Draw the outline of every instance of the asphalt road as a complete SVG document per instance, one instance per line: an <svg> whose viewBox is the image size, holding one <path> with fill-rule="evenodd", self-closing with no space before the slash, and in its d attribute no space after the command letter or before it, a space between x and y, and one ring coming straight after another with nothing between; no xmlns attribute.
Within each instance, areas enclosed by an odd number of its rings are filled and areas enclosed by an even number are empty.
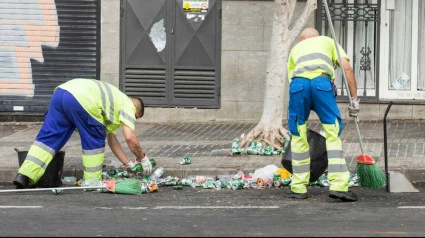
<svg viewBox="0 0 425 238"><path fill-rule="evenodd" d="M139 195L127 195L78 190L64 190L63 195L56 195L50 191L42 191L15 193L0 193L1 231L0 236L11 237L21 236L34 237L71 236L120 236L176 236L180 237L233 236L241 237L292 236L326 237L343 236L377 236L388 237L425 236L425 185L416 185L420 193L389 193L382 189L366 189L355 187L351 188L359 197L359 201L352 203L345 203L328 198L328 187L309 187L309 198L305 200L294 200L285 198L281 195L288 187L264 189L243 189L239 190L225 189L220 190L185 187L181 190L175 190L171 187L160 187L158 192ZM14 189L8 184L0 187L0 189Z"/></svg>

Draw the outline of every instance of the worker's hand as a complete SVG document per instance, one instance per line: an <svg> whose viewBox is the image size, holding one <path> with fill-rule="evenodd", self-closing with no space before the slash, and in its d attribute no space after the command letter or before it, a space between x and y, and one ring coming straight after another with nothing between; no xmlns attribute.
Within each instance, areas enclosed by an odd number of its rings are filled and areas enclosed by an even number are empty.
<svg viewBox="0 0 425 238"><path fill-rule="evenodd" d="M144 156L141 161L141 164L143 168L143 170L146 174L150 174L152 173L152 169L153 167L149 159L146 155L145 153Z"/></svg>
<svg viewBox="0 0 425 238"><path fill-rule="evenodd" d="M126 169L130 169L134 167L135 167L136 163L136 162L130 160L130 162L126 164L123 164L123 167Z"/></svg>
<svg viewBox="0 0 425 238"><path fill-rule="evenodd" d="M359 109L359 104L360 100L358 97L357 100L352 99L352 105L348 107L349 112L349 116L352 117L358 117Z"/></svg>

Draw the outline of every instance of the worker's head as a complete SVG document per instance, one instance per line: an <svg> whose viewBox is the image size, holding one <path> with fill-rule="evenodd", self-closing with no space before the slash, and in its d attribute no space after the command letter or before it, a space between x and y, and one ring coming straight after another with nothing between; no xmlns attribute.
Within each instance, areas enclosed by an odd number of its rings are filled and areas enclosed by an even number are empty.
<svg viewBox="0 0 425 238"><path fill-rule="evenodd" d="M136 108L136 111L135 115L136 119L141 118L144 114L144 104L142 99L137 97L130 97L133 103Z"/></svg>
<svg viewBox="0 0 425 238"><path fill-rule="evenodd" d="M314 37L319 36L319 32L314 28L309 27L309 28L304 29L302 33L301 34L300 39L301 41L306 39Z"/></svg>

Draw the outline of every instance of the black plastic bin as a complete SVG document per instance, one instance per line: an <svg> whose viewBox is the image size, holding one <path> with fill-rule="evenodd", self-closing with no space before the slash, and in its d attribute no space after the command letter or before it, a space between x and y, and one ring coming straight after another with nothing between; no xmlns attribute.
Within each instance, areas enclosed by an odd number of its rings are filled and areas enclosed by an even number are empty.
<svg viewBox="0 0 425 238"><path fill-rule="evenodd" d="M64 151L60 151L56 153L56 154L49 165L47 167L44 174L36 184L31 184L30 187L38 187L45 188L54 187L58 187L62 186L62 179L61 181L62 176L64 161L65 153ZM21 166L25 159L27 155L28 151L21 151L15 148L15 150L18 154L19 166Z"/></svg>
<svg viewBox="0 0 425 238"><path fill-rule="evenodd" d="M320 176L325 172L328 166L328 160L326 146L326 138L311 129L307 129L307 140L309 144L310 158L310 182L317 181ZM285 169L292 173L292 163L291 146L290 142L288 146L282 157L281 163Z"/></svg>

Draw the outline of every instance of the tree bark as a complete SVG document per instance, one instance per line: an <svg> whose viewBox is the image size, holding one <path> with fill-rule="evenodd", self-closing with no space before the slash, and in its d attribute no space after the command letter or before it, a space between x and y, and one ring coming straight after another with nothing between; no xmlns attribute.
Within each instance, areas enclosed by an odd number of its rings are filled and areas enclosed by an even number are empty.
<svg viewBox="0 0 425 238"><path fill-rule="evenodd" d="M254 140L263 143L264 146L271 146L276 149L283 149L285 138L289 139L288 131L283 126L283 113L284 107L283 102L286 91L285 80L287 80L287 62L291 45L302 30L308 18L317 7L317 0L308 0L301 16L296 20L292 29L290 24L293 16L297 0L275 0L276 10L274 14L270 50L266 76L264 100L262 117L259 122L244 138L240 138L239 147L246 148Z"/></svg>

